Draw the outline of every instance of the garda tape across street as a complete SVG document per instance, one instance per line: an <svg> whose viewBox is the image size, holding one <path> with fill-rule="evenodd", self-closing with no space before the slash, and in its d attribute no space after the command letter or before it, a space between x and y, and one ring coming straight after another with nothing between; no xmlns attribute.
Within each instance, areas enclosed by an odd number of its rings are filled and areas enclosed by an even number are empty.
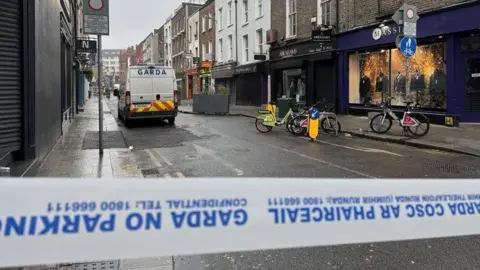
<svg viewBox="0 0 480 270"><path fill-rule="evenodd" d="M373 180L309 179L221 178L172 180L158 179L119 180L79 179L38 179L0 179L0 267L91 261L126 258L141 258L157 256L183 255L328 245L427 238L478 234L480 230L480 180Z"/></svg>

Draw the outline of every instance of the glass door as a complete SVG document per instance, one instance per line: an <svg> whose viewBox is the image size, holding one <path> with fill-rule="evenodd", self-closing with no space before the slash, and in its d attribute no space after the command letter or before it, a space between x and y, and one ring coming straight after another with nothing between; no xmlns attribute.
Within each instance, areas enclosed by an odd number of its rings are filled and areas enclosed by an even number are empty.
<svg viewBox="0 0 480 270"><path fill-rule="evenodd" d="M466 59L465 87L465 111L468 116L469 122L480 122L480 57L470 57Z"/></svg>

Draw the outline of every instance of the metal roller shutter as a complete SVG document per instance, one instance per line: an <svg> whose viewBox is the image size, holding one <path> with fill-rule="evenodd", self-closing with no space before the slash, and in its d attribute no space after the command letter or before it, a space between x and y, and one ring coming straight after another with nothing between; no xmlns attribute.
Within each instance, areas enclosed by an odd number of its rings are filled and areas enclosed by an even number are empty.
<svg viewBox="0 0 480 270"><path fill-rule="evenodd" d="M19 150L21 145L22 106L21 97L21 65L22 61L21 56L22 47L21 38L21 0L2 0L0 7L0 154L3 154L14 151Z"/></svg>

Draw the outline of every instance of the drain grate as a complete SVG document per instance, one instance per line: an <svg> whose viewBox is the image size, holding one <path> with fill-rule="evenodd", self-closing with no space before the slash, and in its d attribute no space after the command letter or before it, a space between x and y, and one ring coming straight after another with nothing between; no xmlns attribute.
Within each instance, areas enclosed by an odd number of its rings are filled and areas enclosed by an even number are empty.
<svg viewBox="0 0 480 270"><path fill-rule="evenodd" d="M73 265L73 270L118 270L119 268L119 261L110 261L106 262L99 262L81 263Z"/></svg>

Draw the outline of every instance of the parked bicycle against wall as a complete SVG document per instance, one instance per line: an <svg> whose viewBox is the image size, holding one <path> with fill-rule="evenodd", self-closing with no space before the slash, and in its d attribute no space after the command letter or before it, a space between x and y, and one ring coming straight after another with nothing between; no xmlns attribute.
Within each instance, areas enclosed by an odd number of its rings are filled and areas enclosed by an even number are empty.
<svg viewBox="0 0 480 270"><path fill-rule="evenodd" d="M294 106L292 100L289 103L289 110L286 114L280 121L276 118L276 114L275 109L271 110L259 110L259 114L256 118L255 125L257 130L262 133L266 133L271 131L274 127L283 125L287 124L286 126L287 130L291 133L290 127L287 123L292 117L296 116L295 113L298 112L298 105ZM269 102L270 107L275 108L275 102Z"/></svg>
<svg viewBox="0 0 480 270"><path fill-rule="evenodd" d="M408 100L404 101L405 105L402 118L397 117L390 107L391 100L395 100L394 97L387 96L386 101L379 104L379 107L382 108L383 112L374 116L370 122L370 127L372 131L379 134L383 134L387 132L391 129L392 125L392 119L398 123L403 130L404 135L409 132L415 136L419 137L424 136L428 133L430 125L429 119L423 114L418 112L411 112L411 105L415 102Z"/></svg>
<svg viewBox="0 0 480 270"><path fill-rule="evenodd" d="M304 107L304 111L297 116L292 118L287 124L290 128L290 132L294 135L299 136L303 136L307 134L308 128L308 116L311 109L321 107L322 109L320 113L320 126L323 131L328 134L336 133L334 135L338 135L341 130L341 125L336 116L334 112L335 106L332 104L327 103L326 98L309 107Z"/></svg>

